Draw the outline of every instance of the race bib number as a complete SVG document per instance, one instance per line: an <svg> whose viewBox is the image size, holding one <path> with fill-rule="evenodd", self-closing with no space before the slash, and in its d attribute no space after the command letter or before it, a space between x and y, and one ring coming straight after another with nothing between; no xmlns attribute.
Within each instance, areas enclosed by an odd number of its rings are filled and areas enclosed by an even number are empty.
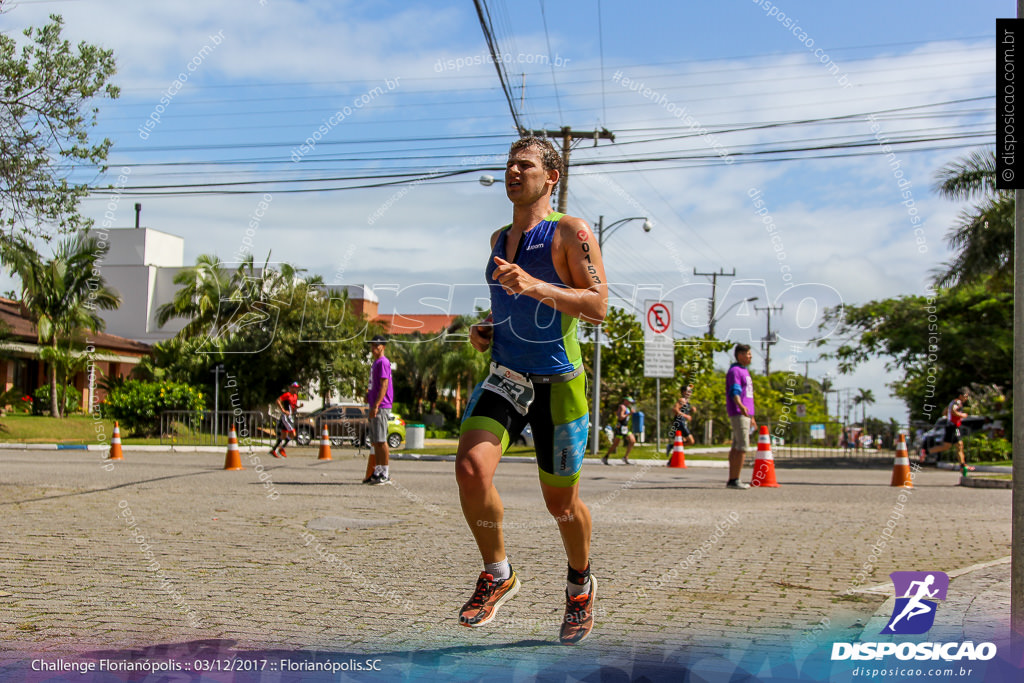
<svg viewBox="0 0 1024 683"><path fill-rule="evenodd" d="M535 391L531 380L527 377L503 366L491 363L491 374L484 380L483 388L500 395L510 402L521 415L526 416L535 396Z"/></svg>
<svg viewBox="0 0 1024 683"><path fill-rule="evenodd" d="M619 431L620 435L625 436L629 434L630 433L628 425L623 425L619 427Z"/></svg>

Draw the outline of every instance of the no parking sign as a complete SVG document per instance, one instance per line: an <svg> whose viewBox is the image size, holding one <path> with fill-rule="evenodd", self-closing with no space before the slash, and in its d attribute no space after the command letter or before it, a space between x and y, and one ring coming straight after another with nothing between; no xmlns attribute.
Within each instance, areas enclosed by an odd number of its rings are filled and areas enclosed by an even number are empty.
<svg viewBox="0 0 1024 683"><path fill-rule="evenodd" d="M672 332L672 314L673 306L671 302L654 300L649 300L644 302L644 339L645 343L644 366L644 376L650 378L673 378L675 373L674 354L674 340Z"/></svg>

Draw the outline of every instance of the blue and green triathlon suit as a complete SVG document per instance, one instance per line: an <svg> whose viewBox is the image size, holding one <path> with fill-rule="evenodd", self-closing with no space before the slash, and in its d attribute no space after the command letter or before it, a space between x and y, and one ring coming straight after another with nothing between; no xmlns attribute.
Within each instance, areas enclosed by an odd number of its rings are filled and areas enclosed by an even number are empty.
<svg viewBox="0 0 1024 683"><path fill-rule="evenodd" d="M553 212L523 235L514 258L506 258L507 226L499 233L486 268L486 280L490 289L493 323L491 354L492 364L497 363L530 378L536 396L523 416L507 398L477 385L468 405L461 427L461 432L480 429L489 431L499 438L503 453L529 422L532 428L541 481L552 486L569 487L578 481L588 438L589 415L586 397L586 376L582 371L582 357L577 337L578 319L555 311L552 307L524 294L507 294L502 286L490 277L495 269L494 256L513 262L536 279L562 287L567 287L556 272L551 253L552 242L558 222L564 214Z"/></svg>

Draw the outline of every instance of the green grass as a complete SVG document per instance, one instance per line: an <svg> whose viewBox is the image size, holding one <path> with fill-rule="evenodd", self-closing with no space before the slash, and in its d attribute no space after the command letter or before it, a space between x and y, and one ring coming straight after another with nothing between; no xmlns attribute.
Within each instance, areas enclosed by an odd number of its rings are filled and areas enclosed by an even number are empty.
<svg viewBox="0 0 1024 683"><path fill-rule="evenodd" d="M94 444L107 442L113 431L113 421L105 420L95 420L90 416L79 415L62 418L13 414L0 418L0 441L26 443ZM105 436L106 441L100 442L100 435Z"/></svg>
<svg viewBox="0 0 1024 683"><path fill-rule="evenodd" d="M0 442L29 443L48 443L84 445L94 444L107 445L113 434L113 420L96 419L88 415L74 415L63 418L54 418L46 416L35 416L27 414L11 414L0 418ZM125 437L122 430L122 443L128 445L161 445L160 439L155 437L147 438ZM221 436L220 445L226 445L226 436Z"/></svg>

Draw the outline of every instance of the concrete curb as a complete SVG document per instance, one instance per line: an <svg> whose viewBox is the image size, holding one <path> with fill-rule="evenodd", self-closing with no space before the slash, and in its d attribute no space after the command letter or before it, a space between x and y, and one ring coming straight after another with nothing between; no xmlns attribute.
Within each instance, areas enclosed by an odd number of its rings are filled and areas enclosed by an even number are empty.
<svg viewBox="0 0 1024 683"><path fill-rule="evenodd" d="M104 452L110 449L110 444L47 444L13 443L0 443L0 450L43 451L54 451L75 450L95 452ZM224 454L227 446L184 446L162 445L142 445L122 444L122 452L161 452L184 453L215 453ZM240 445L240 453L252 453L259 452L262 448Z"/></svg>
<svg viewBox="0 0 1024 683"><path fill-rule="evenodd" d="M109 445L87 444L40 444L18 443L0 443L0 449L7 450L37 450L46 451L69 450L104 451L109 450Z"/></svg>
<svg viewBox="0 0 1024 683"><path fill-rule="evenodd" d="M973 488L1000 489L1013 489L1013 484L1012 480L1007 480L991 479L980 477L961 477L959 485L964 487Z"/></svg>
<svg viewBox="0 0 1024 683"><path fill-rule="evenodd" d="M974 471L981 472L1007 474L1012 474L1012 467L1002 466L976 466ZM938 469L958 470L960 466L954 463L946 463L945 462L936 464Z"/></svg>

